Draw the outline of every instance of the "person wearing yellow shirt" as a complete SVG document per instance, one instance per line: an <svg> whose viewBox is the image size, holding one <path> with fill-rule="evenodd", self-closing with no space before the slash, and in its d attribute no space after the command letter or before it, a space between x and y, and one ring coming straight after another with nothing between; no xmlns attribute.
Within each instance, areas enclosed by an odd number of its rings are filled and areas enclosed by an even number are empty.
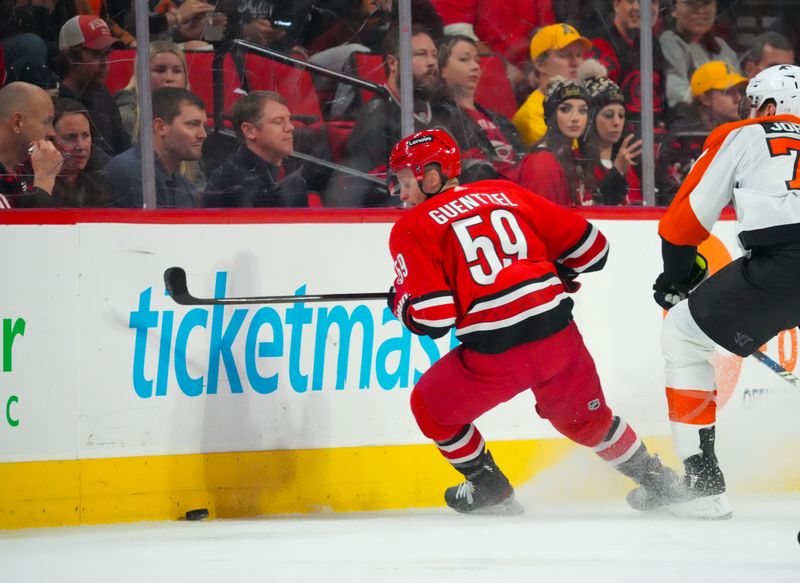
<svg viewBox="0 0 800 583"><path fill-rule="evenodd" d="M560 76L573 80L577 79L577 71L584 58L584 54L592 48L588 39L580 35L576 29L570 25L562 23L542 27L533 37L530 44L530 56L536 73L537 87L518 110L512 120L519 131L526 145L531 146L542 138L546 131L543 103L548 84L553 77Z"/></svg>

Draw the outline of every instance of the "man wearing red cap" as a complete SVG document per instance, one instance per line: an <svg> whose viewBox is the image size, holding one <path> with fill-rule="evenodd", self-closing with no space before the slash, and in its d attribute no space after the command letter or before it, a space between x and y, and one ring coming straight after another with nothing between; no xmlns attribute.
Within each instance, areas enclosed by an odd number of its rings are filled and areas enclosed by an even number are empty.
<svg viewBox="0 0 800 583"><path fill-rule="evenodd" d="M58 96L71 98L81 102L88 110L92 124L93 144L109 158L127 150L131 145L129 136L123 128L119 111L113 98L107 90L105 83L109 67L109 54L113 49L122 47L122 43L114 38L107 24L104 20L93 15L80 15L70 19L62 26L59 36L59 64L63 69L63 82Z"/></svg>

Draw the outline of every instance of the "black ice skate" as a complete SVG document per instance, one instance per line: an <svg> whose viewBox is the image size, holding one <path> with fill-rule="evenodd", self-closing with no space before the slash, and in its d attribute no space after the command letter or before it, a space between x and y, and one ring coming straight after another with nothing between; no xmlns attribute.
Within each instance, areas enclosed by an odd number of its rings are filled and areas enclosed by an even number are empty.
<svg viewBox="0 0 800 583"><path fill-rule="evenodd" d="M650 455L646 450L642 449L628 462L620 466L620 471L638 483L639 487L629 492L626 499L629 505L636 510L643 511L651 511L686 499L686 490L683 483L675 472L670 468L663 465L658 455Z"/></svg>
<svg viewBox="0 0 800 583"><path fill-rule="evenodd" d="M726 487L724 477L718 465L714 451L715 427L710 427L699 430L701 453L692 456L683 461L685 472L683 479L674 485L658 486L658 479L655 486L648 486L647 471L643 475L642 480L638 480L634 475L628 474L640 483L640 487L630 492L627 498L629 505L638 510L645 511L661 509L674 516L681 518L710 519L727 519L732 517L732 510L725 495Z"/></svg>
<svg viewBox="0 0 800 583"><path fill-rule="evenodd" d="M669 513L681 518L718 519L728 519L732 517L732 509L725 495L726 489L724 477L719 467L715 456L710 457L701 452L684 460L685 473L684 478L684 485L686 492L686 501L671 505L667 509Z"/></svg>
<svg viewBox="0 0 800 583"><path fill-rule="evenodd" d="M480 514L521 514L525 509L516 501L512 485L493 460L491 453L487 452L481 464L475 469L465 473L467 480L459 485L448 488L445 492L445 501L448 506L461 513Z"/></svg>

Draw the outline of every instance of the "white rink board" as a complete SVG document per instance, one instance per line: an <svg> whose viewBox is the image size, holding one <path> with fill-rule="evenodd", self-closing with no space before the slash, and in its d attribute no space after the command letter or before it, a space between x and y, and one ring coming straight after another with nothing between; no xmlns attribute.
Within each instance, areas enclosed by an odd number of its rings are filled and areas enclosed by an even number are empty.
<svg viewBox="0 0 800 583"><path fill-rule="evenodd" d="M390 223L188 225L103 223L60 226L0 226L0 245L16 253L0 257L3 282L0 300L0 319L24 317L28 328L13 344L13 371L0 373L0 462L192 453L425 443L411 416L407 400L415 377L448 348L451 337L435 342L412 336L387 315L382 301L273 306L181 307L164 295L163 271L174 264L187 269L189 289L197 296L213 296L215 282L226 278L225 295L271 295L385 291L394 278L387 248ZM659 340L661 311L652 300L651 286L662 265L655 221L605 221L593 221L611 241L611 255L605 271L582 277L583 287L576 296L575 318L598 365L610 404L644 435L668 435ZM549 425L535 415L532 399L527 393L486 415L481 430L493 440L557 437ZM743 404L749 388L783 391L785 382L750 358L743 368L737 392L725 408L737 422L749 423ZM736 258L733 223L725 220L714 231ZM348 343L334 322L325 335L323 322L354 317ZM10 395L19 397L9 409L20 425L10 427L5 414ZM768 353L778 358L775 344Z"/></svg>

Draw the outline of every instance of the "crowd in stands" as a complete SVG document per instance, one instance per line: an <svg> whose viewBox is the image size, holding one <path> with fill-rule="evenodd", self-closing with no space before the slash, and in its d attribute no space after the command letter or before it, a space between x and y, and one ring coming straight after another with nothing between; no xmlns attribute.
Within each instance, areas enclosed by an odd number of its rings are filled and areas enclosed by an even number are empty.
<svg viewBox="0 0 800 583"><path fill-rule="evenodd" d="M387 156L402 135L398 1L387 0L148 0L150 95L139 94L135 64L136 30L131 0L0 0L0 207L143 207L140 131L152 132L158 208L221 208L337 206L398 206L385 187ZM454 137L464 156L462 181L505 178L565 206L645 204L642 174L640 36L640 0L412 0L411 59L414 130L442 126ZM737 119L747 80L771 64L794 63L800 37L796 14L776 0L652 0L653 95L656 205L668 204L701 151L706 137L718 125ZM245 57L238 38L333 73L326 76L284 67L312 80L302 85L300 78L258 78L251 58L268 59L264 54ZM138 107L143 99L152 100L153 124L143 126ZM372 90L340 80L342 74L374 82ZM225 76L206 68L225 67Z"/></svg>

